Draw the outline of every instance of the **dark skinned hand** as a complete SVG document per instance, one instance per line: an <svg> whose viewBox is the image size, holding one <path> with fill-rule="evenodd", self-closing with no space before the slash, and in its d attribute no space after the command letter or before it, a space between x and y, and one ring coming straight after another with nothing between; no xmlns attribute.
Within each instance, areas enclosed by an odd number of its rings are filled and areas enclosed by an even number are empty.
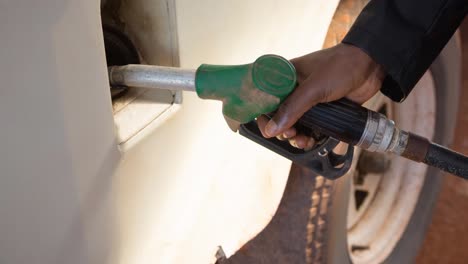
<svg viewBox="0 0 468 264"><path fill-rule="evenodd" d="M298 86L280 106L274 117L270 120L265 116L258 117L257 122L263 136L267 138L276 137L281 140L288 140L292 146L307 150L312 148L315 143L314 139L298 133L293 126L304 113L316 104L334 101L344 97L361 104L369 99L378 92L382 84L385 74L381 66L359 48L345 44L339 44L331 48L318 51L291 60L297 71Z"/></svg>

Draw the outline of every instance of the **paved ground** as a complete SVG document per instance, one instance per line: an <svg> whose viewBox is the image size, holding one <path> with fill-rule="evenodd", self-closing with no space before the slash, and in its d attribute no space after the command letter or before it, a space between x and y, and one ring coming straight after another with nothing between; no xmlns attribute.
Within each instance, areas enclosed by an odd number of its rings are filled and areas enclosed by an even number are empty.
<svg viewBox="0 0 468 264"><path fill-rule="evenodd" d="M468 263L468 182L454 177L448 176L445 180L429 231L424 245L417 260L417 264L436 263ZM468 154L468 21L466 18L461 28L463 48L463 83L464 87L460 101L460 109L458 119L458 127L456 131L454 143L452 147L461 153Z"/></svg>

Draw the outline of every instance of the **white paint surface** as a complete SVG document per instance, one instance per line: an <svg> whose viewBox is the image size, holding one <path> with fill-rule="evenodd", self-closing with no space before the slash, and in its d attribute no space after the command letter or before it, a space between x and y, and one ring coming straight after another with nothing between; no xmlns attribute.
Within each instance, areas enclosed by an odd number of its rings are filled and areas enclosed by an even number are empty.
<svg viewBox="0 0 468 264"><path fill-rule="evenodd" d="M185 94L182 108L163 125L156 128L149 125L137 142L120 157L116 142L101 32L98 1L18 0L0 2L0 78L3 84L0 90L0 141L0 263L206 263L213 260L217 245L222 245L227 254L231 254L266 225L276 209L287 179L289 162L231 132L222 119L220 104L216 102L203 102L191 94ZM250 62L263 53L276 53L289 58L320 48L337 1L266 1L195 1L176 1L179 56L181 67L194 67L203 62L224 64ZM146 48L160 33L151 19L152 9L166 2L155 0L134 0L149 8L143 8L145 25L156 35L146 37ZM148 56L149 62L156 63L160 56Z"/></svg>
<svg viewBox="0 0 468 264"><path fill-rule="evenodd" d="M2 84L0 91L0 217L0 263L105 263L110 249L116 246L114 225L116 221L113 211L113 206L108 197L114 168L120 156L115 142L110 95L106 78L106 70L99 14L99 1L76 1L54 0L32 1L16 0L0 2L0 77Z"/></svg>
<svg viewBox="0 0 468 264"><path fill-rule="evenodd" d="M184 93L183 107L162 126L152 130L146 138L125 153L125 160L120 168L116 182L121 204L119 218L122 235L126 238L119 263L150 263L154 259L158 259L158 263L205 263L213 261L217 246L221 245L227 255L231 255L241 246L265 227L276 210L286 183L290 162L276 155L230 131L222 118L221 103L202 101L192 94ZM235 64L253 62L258 56L268 53L280 54L288 58L305 54L320 48L322 44L337 1L213 1L187 1L176 2L179 60L182 67L194 68L202 63ZM138 42L143 47L142 54L152 64L165 64L165 60L151 54L152 41L159 40L152 46L160 46L171 54L171 49L166 45L161 45L161 40L168 38L166 29L159 32L147 29L161 28L159 20L164 14L158 16L144 15L155 6L166 5L166 1L152 0L126 1L126 7L134 12L124 17L145 18L131 23L126 27L139 33Z"/></svg>

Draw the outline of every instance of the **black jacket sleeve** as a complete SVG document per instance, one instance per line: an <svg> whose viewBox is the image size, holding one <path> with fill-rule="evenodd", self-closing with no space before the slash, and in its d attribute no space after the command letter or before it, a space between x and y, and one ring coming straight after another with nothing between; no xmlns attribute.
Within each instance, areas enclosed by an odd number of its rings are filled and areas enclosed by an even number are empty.
<svg viewBox="0 0 468 264"><path fill-rule="evenodd" d="M395 101L403 101L449 40L463 20L468 10L468 0L371 0L361 13L342 42L350 44L362 49L378 63L382 65L387 74L382 86L381 91Z"/></svg>

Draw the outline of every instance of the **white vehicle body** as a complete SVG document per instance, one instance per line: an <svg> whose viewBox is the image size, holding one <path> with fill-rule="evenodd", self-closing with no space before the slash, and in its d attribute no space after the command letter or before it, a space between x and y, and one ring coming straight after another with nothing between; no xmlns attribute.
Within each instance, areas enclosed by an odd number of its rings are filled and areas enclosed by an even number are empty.
<svg viewBox="0 0 468 264"><path fill-rule="evenodd" d="M278 206L288 175L290 162L230 131L222 116L220 103L199 100L194 94L184 93L182 103L167 108L162 115L147 119L136 132L122 140L122 130L157 102L142 100L122 118L113 113L105 59L99 1L9 0L0 2L0 79L3 85L0 91L0 263L214 263L219 245L228 257L266 226ZM195 68L201 63L234 64L253 62L260 55L272 53L292 58L321 48L338 0L242 1L137 0L123 2L122 15L137 41L137 47L148 63ZM158 45L165 39L177 42L167 45Z"/></svg>

